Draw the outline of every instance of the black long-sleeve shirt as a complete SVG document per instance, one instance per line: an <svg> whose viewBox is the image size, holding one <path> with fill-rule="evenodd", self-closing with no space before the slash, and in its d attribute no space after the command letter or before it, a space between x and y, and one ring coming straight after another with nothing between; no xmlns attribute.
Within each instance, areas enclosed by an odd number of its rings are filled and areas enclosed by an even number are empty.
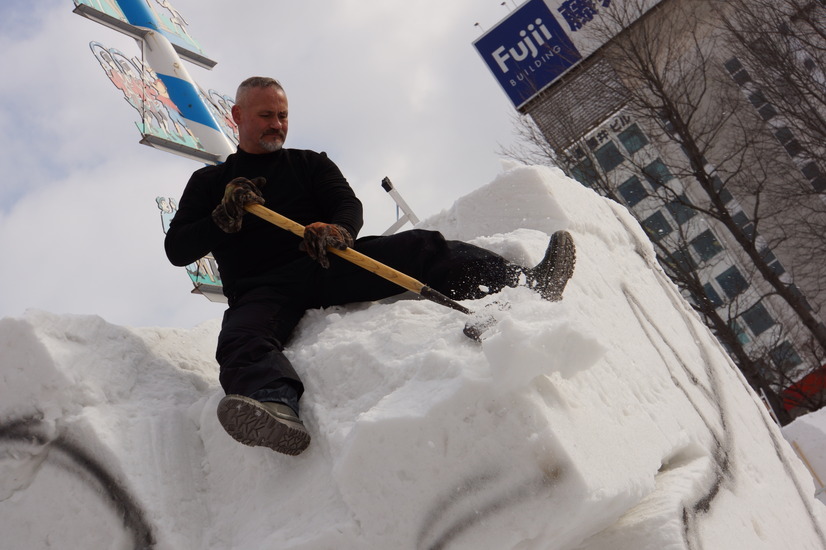
<svg viewBox="0 0 826 550"><path fill-rule="evenodd" d="M240 280L259 277L304 255L298 248L300 241L298 237L250 214L245 215L241 230L234 234L224 233L212 220L211 213L222 200L226 184L236 177L265 177L267 182L263 189L265 206L303 225L319 221L341 225L356 237L363 224L361 203L336 165L325 154L307 150L287 149L260 155L249 154L239 149L220 165L202 168L192 175L179 202L179 208L169 227L165 240L166 254L171 263L178 266L188 265L211 251L218 264L226 295L230 295Z"/></svg>

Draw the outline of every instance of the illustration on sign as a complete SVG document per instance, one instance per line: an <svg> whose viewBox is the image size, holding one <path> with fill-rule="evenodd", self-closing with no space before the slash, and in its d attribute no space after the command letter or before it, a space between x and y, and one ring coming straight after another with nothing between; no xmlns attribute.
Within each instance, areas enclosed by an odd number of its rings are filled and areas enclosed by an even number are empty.
<svg viewBox="0 0 826 550"><path fill-rule="evenodd" d="M221 127L223 133L237 145L238 143L238 128L232 116L231 110L235 100L214 90L210 89L206 97L208 106Z"/></svg>
<svg viewBox="0 0 826 550"><path fill-rule="evenodd" d="M159 13L155 10L158 19L167 30L183 38L185 38L200 50L200 46L197 46L197 42L189 34L186 28L187 22L177 10L166 0L155 0L156 4L165 9L167 13Z"/></svg>
<svg viewBox="0 0 826 550"><path fill-rule="evenodd" d="M222 283L218 269L217 263L211 255L208 255L187 266L186 270L195 286L221 287ZM156 203L159 209L164 233L168 231L169 225L177 210L177 204L173 198L167 197L156 197Z"/></svg>
<svg viewBox="0 0 826 550"><path fill-rule="evenodd" d="M519 107L582 59L581 55L543 0L529 0L504 21L475 42L474 45L515 106Z"/></svg>
<svg viewBox="0 0 826 550"><path fill-rule="evenodd" d="M90 48L103 69L111 81L123 94L128 103L140 113L143 122L135 123L143 136L150 135L204 152L203 147L187 126L181 112L170 98L165 86L153 71L136 58L130 59L117 49L109 49L97 42L91 42Z"/></svg>

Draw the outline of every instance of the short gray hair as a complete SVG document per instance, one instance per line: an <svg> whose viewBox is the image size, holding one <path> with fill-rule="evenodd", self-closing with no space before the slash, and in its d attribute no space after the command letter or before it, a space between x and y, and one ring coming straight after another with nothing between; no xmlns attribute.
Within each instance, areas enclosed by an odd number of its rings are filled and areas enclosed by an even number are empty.
<svg viewBox="0 0 826 550"><path fill-rule="evenodd" d="M239 86L236 93L235 102L237 104L241 103L249 89L256 88L262 88L273 87L280 91L284 92L284 89L280 82L275 79L268 77L254 76L244 80Z"/></svg>

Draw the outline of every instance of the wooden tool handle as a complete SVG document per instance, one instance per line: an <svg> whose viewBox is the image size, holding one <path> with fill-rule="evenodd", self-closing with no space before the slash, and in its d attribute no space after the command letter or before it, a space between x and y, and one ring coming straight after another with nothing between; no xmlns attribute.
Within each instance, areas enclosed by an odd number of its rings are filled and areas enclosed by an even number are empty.
<svg viewBox="0 0 826 550"><path fill-rule="evenodd" d="M340 257L390 281L410 291L421 294L425 285L413 278L371 258L351 248L340 250L328 247L328 251ZM245 207L247 211L267 221L300 237L304 236L304 226L261 205L252 204Z"/></svg>

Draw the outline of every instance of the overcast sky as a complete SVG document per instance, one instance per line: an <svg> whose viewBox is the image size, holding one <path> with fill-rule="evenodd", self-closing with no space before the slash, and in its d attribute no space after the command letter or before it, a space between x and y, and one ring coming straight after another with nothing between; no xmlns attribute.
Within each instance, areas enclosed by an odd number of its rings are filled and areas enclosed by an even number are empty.
<svg viewBox="0 0 826 550"><path fill-rule="evenodd" d="M513 108L471 44L484 30L488 30L514 8L513 0L420 0L236 0L232 2L173 1L208 56L219 63L211 72L190 65L189 71L202 87L233 95L238 82L251 75L274 76L284 84L290 100L290 131L286 146L324 151L338 164L365 205L365 227L361 235L380 233L395 221L394 202L380 187L381 178L388 175L420 219L449 207L459 197L491 181L501 170L499 150L513 141ZM136 41L72 13L73 0L4 0L0 6L0 155L4 172L0 185L0 317L18 316L31 307L56 313L97 314L114 323L133 326L192 326L222 314L223 306L189 294L192 286L184 270L168 264L162 249L163 233L155 196L179 197L190 174L201 164L138 144L137 114L107 78L88 48L92 40L131 56L140 55Z"/></svg>

